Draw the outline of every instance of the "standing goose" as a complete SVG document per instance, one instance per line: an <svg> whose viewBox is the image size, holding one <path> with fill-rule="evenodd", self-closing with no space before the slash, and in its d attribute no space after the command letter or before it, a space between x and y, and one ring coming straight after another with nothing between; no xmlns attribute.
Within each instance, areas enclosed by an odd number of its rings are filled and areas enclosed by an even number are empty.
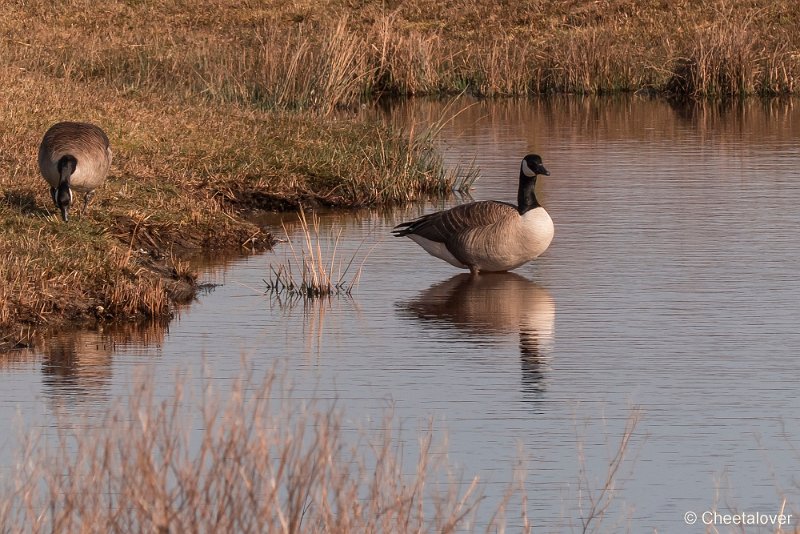
<svg viewBox="0 0 800 534"><path fill-rule="evenodd" d="M426 215L412 221L400 224L392 230L396 237L408 236L430 254L460 268L469 269L473 275L483 271L495 272L512 270L537 257L547 249L554 235L553 222L546 210L538 203L535 193L537 175L549 175L540 156L531 153L522 160L519 179L518 205L495 201L482 201L465 204L446 210Z"/></svg>
<svg viewBox="0 0 800 534"><path fill-rule="evenodd" d="M95 191L105 180L111 164L112 156L108 137L102 129L92 124L73 122L59 122L50 127L43 137L39 150L38 161L40 172L50 186L51 195L65 222L68 221L69 213L72 202L72 190L85 194L82 212L85 211Z"/></svg>

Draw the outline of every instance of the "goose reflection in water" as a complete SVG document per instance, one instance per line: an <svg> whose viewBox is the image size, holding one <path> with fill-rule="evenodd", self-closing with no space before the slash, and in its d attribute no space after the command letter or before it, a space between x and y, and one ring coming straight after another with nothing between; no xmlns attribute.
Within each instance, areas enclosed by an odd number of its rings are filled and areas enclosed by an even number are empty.
<svg viewBox="0 0 800 534"><path fill-rule="evenodd" d="M162 344L167 331L167 321L150 321L150 322L114 325L105 328L65 330L56 335L37 339L36 346L40 348L42 356L42 372L46 395L58 405L72 404L103 399L108 393L112 377L112 365L115 354L124 346L158 346Z"/></svg>
<svg viewBox="0 0 800 534"><path fill-rule="evenodd" d="M75 331L61 334L51 339L44 345L42 366L43 380L48 396L59 401L79 401L94 396L108 388L111 378L111 369L113 344L99 333L92 331Z"/></svg>
<svg viewBox="0 0 800 534"><path fill-rule="evenodd" d="M424 291L416 298L400 305L420 319L455 327L469 334L476 335L518 333L522 376L522 390L526 397L539 398L545 389L545 374L552 351L554 335L555 305L553 298L546 289L518 274L507 273L486 273L476 277L466 273L455 276Z"/></svg>

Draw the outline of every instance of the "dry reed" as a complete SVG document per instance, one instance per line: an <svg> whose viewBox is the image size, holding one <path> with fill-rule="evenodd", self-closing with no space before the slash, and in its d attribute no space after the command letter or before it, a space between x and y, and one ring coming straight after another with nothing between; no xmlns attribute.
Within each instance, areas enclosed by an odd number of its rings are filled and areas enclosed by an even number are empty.
<svg viewBox="0 0 800 534"><path fill-rule="evenodd" d="M354 288L358 284L366 257L362 258L359 266L348 280L348 274L354 267L360 248L348 259L337 257L342 229L335 231L331 230L327 236L320 236L320 218L316 213L312 213L310 225L307 220L305 211L301 209L299 213L300 230L302 237L298 247L293 243L285 226L286 240L291 251L291 258L277 265L270 264L270 278L264 281L268 293L279 296L285 295L291 297L295 296L307 299L335 296L350 296Z"/></svg>
<svg viewBox="0 0 800 534"><path fill-rule="evenodd" d="M585 533L600 530L601 526L618 490L617 483L620 471L628 455L632 438L642 415L641 408L633 407L628 418L613 457L609 459L607 469L600 483L592 484L587 474L582 440L578 439L579 449L579 459L581 467L579 481L579 508L581 512L581 531Z"/></svg>
<svg viewBox="0 0 800 534"><path fill-rule="evenodd" d="M138 378L125 402L116 402L100 420L82 420L58 412L57 435L48 437L22 428L18 460L0 487L0 525L7 532L270 532L504 532L511 503L521 498L520 532L531 532L524 465L518 466L504 494L487 511L478 477L464 479L448 461L445 445L437 445L432 427L418 435L418 448L410 449L392 412L387 412L377 429L354 432L345 426L342 410L295 397L282 374L273 371L260 378L243 361L243 372L224 394L213 389L216 380L202 380L198 390L189 390L184 373L163 401L156 396L153 376ZM628 451L638 418L634 413L629 421L603 487L588 490L595 498L583 525L583 532L599 531L600 518L610 505L619 468Z"/></svg>
<svg viewBox="0 0 800 534"><path fill-rule="evenodd" d="M236 382L224 400L207 385L194 405L180 380L168 400L158 401L154 393L152 377L138 382L127 405L116 405L101 422L71 422L61 415L57 447L46 446L43 437L29 437L9 484L1 489L0 523L7 531L110 532L154 531L159 532L452 532L468 530L481 500L477 478L463 482L455 478L434 443L431 429L420 435L416 467L405 465L406 450L399 439L397 422L388 414L380 432L366 433L355 443L348 443L340 411L293 398L272 373L260 381L245 377ZM199 406L196 413L185 406Z"/></svg>
<svg viewBox="0 0 800 534"><path fill-rule="evenodd" d="M390 9L384 2L370 1L357 3L329 0L313 4L276 2L254 4L219 0L207 3L204 16L192 13L178 0L139 3L111 2L102 23L95 21L90 0L71 0L71 9L60 13L41 0L11 3L0 21L7 37L1 46L8 62L52 76L86 82L99 81L127 95L166 92L261 108L313 109L326 114L385 94L410 95L470 92L490 96L559 92L602 93L650 88L688 95L773 94L793 92L800 72L798 17L792 5L758 0L743 5L719 0L704 3L634 2L627 0L605 0L591 4L550 0L520 5L474 0L468 4L411 0Z"/></svg>

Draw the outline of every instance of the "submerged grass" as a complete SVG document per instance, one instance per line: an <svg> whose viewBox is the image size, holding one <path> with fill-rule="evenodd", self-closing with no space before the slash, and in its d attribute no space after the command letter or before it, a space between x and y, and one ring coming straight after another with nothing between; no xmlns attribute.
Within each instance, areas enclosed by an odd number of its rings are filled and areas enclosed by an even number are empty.
<svg viewBox="0 0 800 534"><path fill-rule="evenodd" d="M299 225L302 237L298 247L293 243L285 226L286 240L291 251L291 257L276 265L270 264L270 277L264 281L268 293L280 297L311 299L334 296L350 296L360 280L361 273L366 256L356 270L354 265L360 248L348 259L337 257L341 229L326 236L320 236L320 220L318 215L312 213L311 224L306 220L305 211L300 209ZM354 273L347 278L354 268Z"/></svg>
<svg viewBox="0 0 800 534"><path fill-rule="evenodd" d="M451 462L431 427L419 434L416 448L406 441L392 412L387 412L378 429L355 432L347 428L342 410L297 398L280 375L273 372L258 378L246 364L241 376L224 395L211 387L219 381L207 379L199 392L187 390L188 383L180 377L164 401L156 396L153 376L140 378L133 386L126 403L117 403L99 420L76 420L67 413L58 413L57 436L47 437L23 428L18 460L0 485L0 525L8 532L334 532L342 534L372 532L504 532L507 510L521 505L520 532L532 532L523 473L517 467L503 496L487 510L479 477L464 478ZM618 457L624 457L636 420L626 428ZM588 517L583 524L583 532L599 531ZM614 467L606 484L613 486L617 471Z"/></svg>

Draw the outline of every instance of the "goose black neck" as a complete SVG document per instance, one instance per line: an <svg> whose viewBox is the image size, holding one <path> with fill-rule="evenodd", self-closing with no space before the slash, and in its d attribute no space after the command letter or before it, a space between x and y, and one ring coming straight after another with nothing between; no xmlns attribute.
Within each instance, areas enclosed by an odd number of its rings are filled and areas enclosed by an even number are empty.
<svg viewBox="0 0 800 534"><path fill-rule="evenodd" d="M540 206L535 194L536 176L530 177L524 175L524 173L520 172L520 176L518 196L518 210L521 216L523 215L528 211Z"/></svg>

